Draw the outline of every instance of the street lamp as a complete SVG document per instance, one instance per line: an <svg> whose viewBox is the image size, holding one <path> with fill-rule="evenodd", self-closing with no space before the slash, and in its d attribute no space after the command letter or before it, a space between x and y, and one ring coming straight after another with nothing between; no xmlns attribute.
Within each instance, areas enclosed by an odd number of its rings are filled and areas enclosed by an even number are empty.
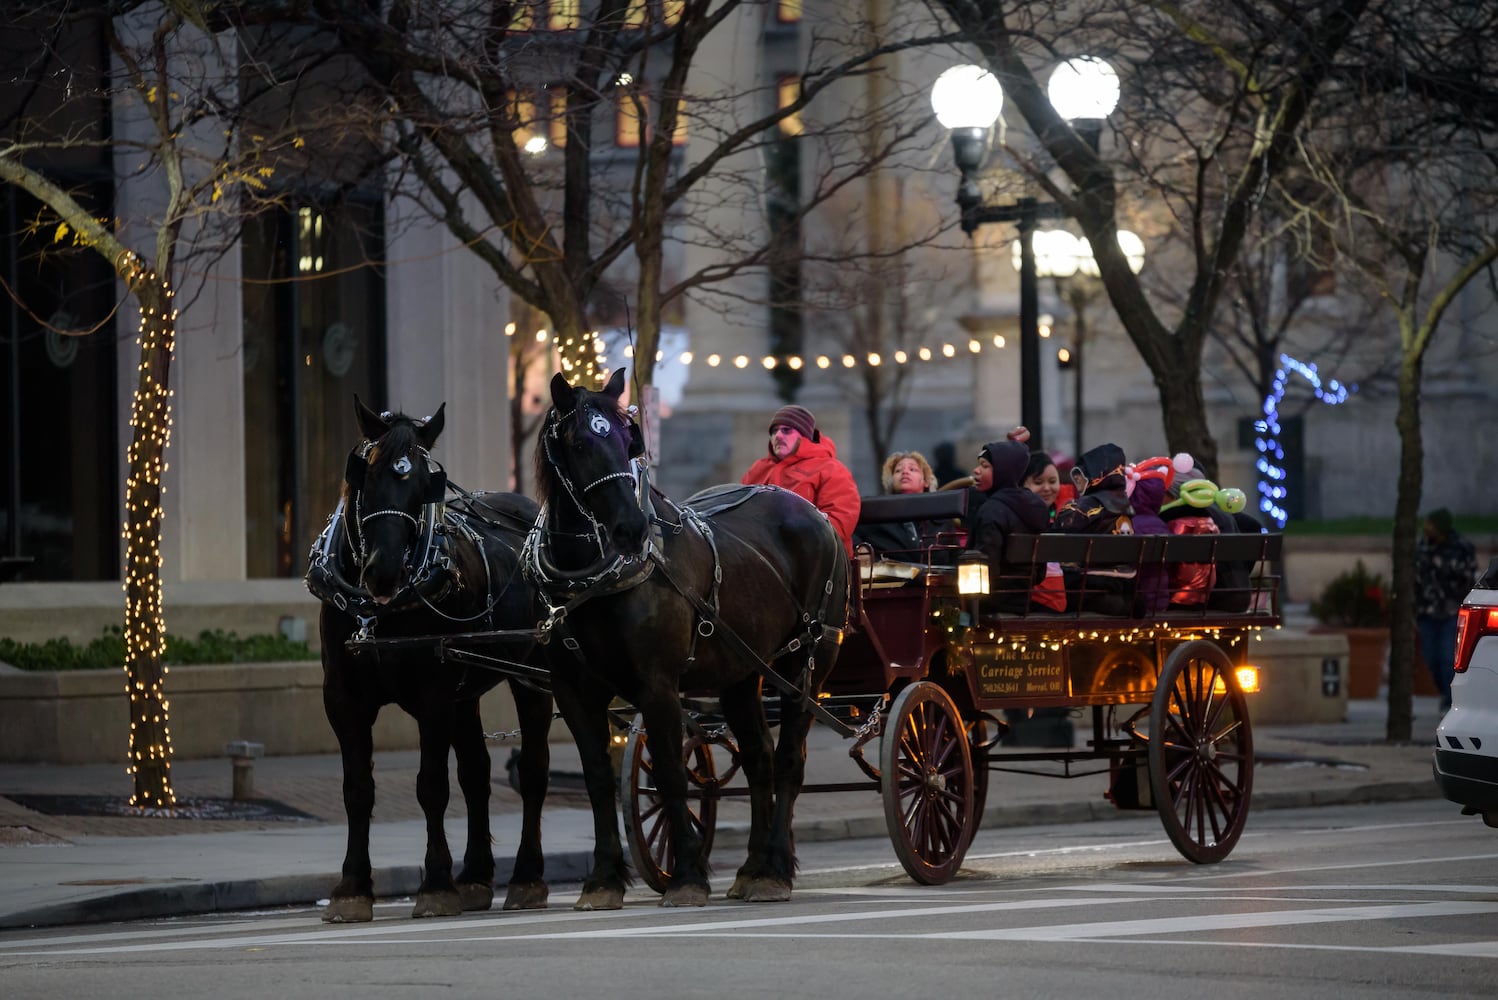
<svg viewBox="0 0 1498 1000"><path fill-rule="evenodd" d="M1032 235L1039 221L1066 217L1059 206L1024 196L1007 205L984 205L976 177L984 159L987 133L1002 111L1003 92L996 78L981 67L967 65L950 68L940 75L932 88L932 104L938 120L950 130L954 155L961 177L957 194L962 229L970 237L979 226L993 221L1016 224L1020 259L1020 367L1021 423L1030 430L1030 447L1042 450L1042 424L1038 292ZM1118 78L1102 59L1085 58L1068 61L1053 74L1052 102L1061 99L1069 103L1056 109L1064 116L1079 113L1079 130L1095 149L1101 121L1118 100ZM1076 103L1074 96L1092 94L1090 103ZM1089 136L1088 130L1091 122L1098 123ZM1059 90L1055 77L1061 75Z"/></svg>
<svg viewBox="0 0 1498 1000"><path fill-rule="evenodd" d="M1037 274L1054 280L1059 294L1072 313L1074 331L1072 347L1058 350L1058 360L1074 374L1073 456L1080 456L1084 452L1083 381L1083 352L1088 333L1085 310L1096 294L1095 281L1100 274L1089 240L1062 230L1035 232L1034 239ZM1118 244L1132 272L1137 274L1143 267L1145 254L1143 241L1131 231L1119 230L1116 234ZM1017 270L1023 265L1017 247L1012 257Z"/></svg>

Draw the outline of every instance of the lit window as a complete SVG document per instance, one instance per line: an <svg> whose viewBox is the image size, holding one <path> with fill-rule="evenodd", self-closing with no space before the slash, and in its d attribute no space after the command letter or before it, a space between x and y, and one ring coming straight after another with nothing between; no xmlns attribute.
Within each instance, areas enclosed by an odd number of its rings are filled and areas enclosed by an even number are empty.
<svg viewBox="0 0 1498 1000"><path fill-rule="evenodd" d="M684 0L663 0L663 10L664 22L666 26L674 26L679 22L685 5Z"/></svg>
<svg viewBox="0 0 1498 1000"><path fill-rule="evenodd" d="M549 7L549 27L553 30L576 30L580 25L580 8L579 0L551 0Z"/></svg>
<svg viewBox="0 0 1498 1000"><path fill-rule="evenodd" d="M619 88L619 99L616 123L616 144L622 148L638 148L648 136L641 116L645 111L642 95L634 87Z"/></svg>
<svg viewBox="0 0 1498 1000"><path fill-rule="evenodd" d="M777 21L784 24L789 23L797 23L801 20L802 12L802 5L801 0L777 0L776 9L776 15Z"/></svg>
<svg viewBox="0 0 1498 1000"><path fill-rule="evenodd" d="M535 24L535 14L531 4L519 3L514 6L509 25L509 30L515 32L528 32L534 30Z"/></svg>
<svg viewBox="0 0 1498 1000"><path fill-rule="evenodd" d="M799 98L801 93L800 78L796 76L784 76L779 79L777 87L777 108L784 109L795 103ZM803 133L804 127L799 110L781 119L778 126L782 135L797 136Z"/></svg>
<svg viewBox="0 0 1498 1000"><path fill-rule="evenodd" d="M549 89L550 101L550 111L549 134L551 145L559 149L565 148L566 138L566 109L567 97L565 89L560 87L555 87Z"/></svg>
<svg viewBox="0 0 1498 1000"><path fill-rule="evenodd" d="M637 29L645 27L650 19L646 0L631 0L624 16L624 27L632 29Z"/></svg>

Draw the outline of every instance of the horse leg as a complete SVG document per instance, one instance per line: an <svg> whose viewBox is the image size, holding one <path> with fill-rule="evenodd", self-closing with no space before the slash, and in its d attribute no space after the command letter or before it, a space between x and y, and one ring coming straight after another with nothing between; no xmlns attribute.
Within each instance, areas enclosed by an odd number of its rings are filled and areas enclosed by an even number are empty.
<svg viewBox="0 0 1498 1000"><path fill-rule="evenodd" d="M614 770L608 752L610 734L607 711L610 694L599 685L581 685L577 674L578 668L574 663L560 669L553 664L553 688L556 704L573 735L578 750L594 821L595 846L592 866L574 908L578 910L620 909L629 880L617 818Z"/></svg>
<svg viewBox="0 0 1498 1000"><path fill-rule="evenodd" d="M477 699L469 699L456 704L452 746L456 762L457 775L467 814L467 840L462 867L456 878L456 885L464 911L487 910L492 906L495 866L490 829L489 802L491 791L491 759L484 737Z"/></svg>
<svg viewBox="0 0 1498 1000"><path fill-rule="evenodd" d="M425 816L427 837L423 876L411 917L452 916L461 914L463 906L452 876L452 861L444 826L444 816L449 799L448 752L454 730L455 708L448 691L426 698L419 719L420 762L417 783L417 797Z"/></svg>
<svg viewBox="0 0 1498 1000"><path fill-rule="evenodd" d="M730 899L759 899L759 891L750 889L765 875L769 825L773 806L773 772L772 745L761 699L761 676L756 672L721 693L721 704L725 719L738 742L739 757L750 791L751 816L747 856L727 894Z"/></svg>
<svg viewBox="0 0 1498 1000"><path fill-rule="evenodd" d="M321 916L324 923L372 922L374 897L369 846L370 826L375 794L372 729L379 707L353 698L330 678L324 678L324 710L339 743L343 774L342 791L347 823L347 840L341 875ZM324 644L325 657L332 648Z"/></svg>
<svg viewBox="0 0 1498 1000"><path fill-rule="evenodd" d="M639 706L643 716L654 763L653 772L667 821L675 864L669 885L661 900L661 906L705 906L710 894L703 840L697 833L686 806L687 780L682 751L683 741L682 710L673 686L670 697L655 696Z"/></svg>
<svg viewBox="0 0 1498 1000"><path fill-rule="evenodd" d="M552 697L548 694L537 690L517 680L512 680L510 686L517 710L522 736L521 754L517 765L523 812L521 838L503 906L505 910L547 908L549 888L544 877L544 858L541 842L541 814L549 779L549 733L552 720Z"/></svg>

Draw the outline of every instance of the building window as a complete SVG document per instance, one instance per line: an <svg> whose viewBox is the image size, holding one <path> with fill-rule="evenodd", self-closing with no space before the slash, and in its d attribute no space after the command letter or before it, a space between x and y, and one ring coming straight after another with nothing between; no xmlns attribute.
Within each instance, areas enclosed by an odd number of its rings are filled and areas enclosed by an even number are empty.
<svg viewBox="0 0 1498 1000"><path fill-rule="evenodd" d="M549 12L548 25L551 30L576 30L581 24L579 0L552 0L549 4Z"/></svg>
<svg viewBox="0 0 1498 1000"><path fill-rule="evenodd" d="M57 217L14 185L0 189L0 271L9 286L0 307L0 556L17 559L17 575L23 579L45 581L119 580L119 453L116 342L135 332L135 302L128 298L115 319L116 287L114 271L97 251L54 242ZM108 182L92 184L56 177L95 215L109 216L113 190Z"/></svg>
<svg viewBox="0 0 1498 1000"><path fill-rule="evenodd" d="M618 109L616 117L616 144L622 148L637 148L650 139L652 131L648 117L653 109L650 95L639 87L618 87ZM688 139L686 101L681 101L678 106L678 116L672 139L672 146L684 146Z"/></svg>
<svg viewBox="0 0 1498 1000"><path fill-rule="evenodd" d="M776 20L782 24L788 24L799 23L802 16L802 5L801 0L776 0Z"/></svg>
<svg viewBox="0 0 1498 1000"><path fill-rule="evenodd" d="M346 455L359 436L351 401L355 393L378 411L386 395L383 248L383 219L378 198L322 203L306 199L286 211L252 218L242 228L244 339L243 348L247 571L250 578L298 576L305 572L307 552L336 503Z"/></svg>
<svg viewBox="0 0 1498 1000"><path fill-rule="evenodd" d="M800 76L789 75L780 77L777 86L777 107L782 110L792 105L799 99L801 92ZM798 110L781 119L779 123L779 130L782 135L791 136L800 136L805 128Z"/></svg>

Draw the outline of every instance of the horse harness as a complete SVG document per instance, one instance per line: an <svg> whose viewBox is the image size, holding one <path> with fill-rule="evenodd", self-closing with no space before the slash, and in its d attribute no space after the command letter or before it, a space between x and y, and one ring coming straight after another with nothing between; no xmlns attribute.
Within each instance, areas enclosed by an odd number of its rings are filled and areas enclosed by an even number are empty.
<svg viewBox="0 0 1498 1000"><path fill-rule="evenodd" d="M840 644L844 630L824 623L831 606L833 583L830 575L824 585L821 604L814 614L798 604L802 628L780 648L763 659L723 620L718 606L723 567L710 517L741 505L759 493L779 488L765 485L735 487L702 497L714 502L704 509L677 505L649 487L648 468L641 459L631 459L632 472L614 472L578 490L554 461L550 462L571 501L589 521L600 553L598 560L584 570L569 572L557 569L549 555L548 504L544 504L522 550L522 570L547 602L547 618L537 625L539 640L545 644L555 632L565 648L577 655L581 646L566 622L573 610L596 597L621 593L637 587L658 570L671 586L694 607L698 619L690 638L687 663L695 662L697 640L720 634L732 650L755 665L758 672L784 695L795 697L821 720L840 729L843 724L807 693L815 658L809 653L798 686L769 668L780 657L829 639ZM580 499L593 487L617 478L633 478L637 500L647 512L651 527L643 551L634 555L608 552L602 526ZM712 579L706 598L684 583L667 558L663 543L663 528L679 535L688 526L703 539L712 555ZM661 518L654 507L663 502L678 516L674 523ZM768 560L752 546L745 547L768 566ZM562 604L552 604L554 595L565 598Z"/></svg>
<svg viewBox="0 0 1498 1000"><path fill-rule="evenodd" d="M473 521L499 526L478 508L515 521L513 515L484 503L482 494L473 494L448 481L444 471L425 449L419 449L433 476L433 490L422 506L420 519L398 508L362 513L362 468L375 444L367 440L350 453L346 478L350 488L346 497L342 496L311 549L305 581L311 595L354 617L358 625L354 638L358 642L372 640L374 625L380 616L408 612L421 606L451 621L475 621L481 619L493 630L493 611L499 601L484 541ZM360 566L368 556L363 528L370 520L394 515L411 521L416 530L416 542L405 552L405 586L386 604L379 606L361 584L347 580L338 558L340 539L349 546ZM443 611L439 605L462 589L466 582L454 552L464 543L474 546L484 567L486 599L484 609L466 618L457 618ZM410 459L404 455L391 466L396 473L410 472ZM456 495L450 506L446 496L450 492Z"/></svg>

